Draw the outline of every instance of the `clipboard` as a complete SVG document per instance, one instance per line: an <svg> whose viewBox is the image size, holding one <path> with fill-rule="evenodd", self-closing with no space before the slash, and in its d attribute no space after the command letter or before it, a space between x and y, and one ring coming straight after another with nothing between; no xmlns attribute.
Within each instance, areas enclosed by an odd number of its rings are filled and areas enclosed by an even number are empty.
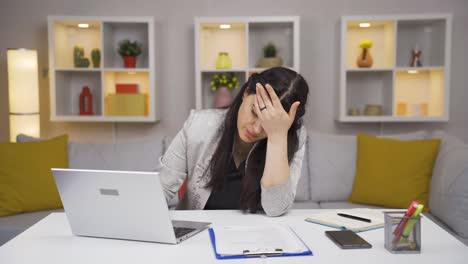
<svg viewBox="0 0 468 264"><path fill-rule="evenodd" d="M296 252L292 253L284 252L283 249L276 249L269 251L252 251L248 249L245 249L242 254L232 255L231 254L227 255L222 254L218 253L216 246L216 240L215 233L212 227L208 229L211 243L213 248L216 259L236 259L249 258L272 257L276 257L299 256L305 256L309 255L312 256L313 254L312 252L307 246L297 235L293 230L294 233L303 244L307 250L303 252Z"/></svg>

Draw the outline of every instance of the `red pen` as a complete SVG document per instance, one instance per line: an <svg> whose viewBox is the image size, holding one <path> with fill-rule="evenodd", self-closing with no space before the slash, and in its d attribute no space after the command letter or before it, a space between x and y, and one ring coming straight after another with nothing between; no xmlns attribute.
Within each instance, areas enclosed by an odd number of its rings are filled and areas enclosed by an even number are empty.
<svg viewBox="0 0 468 264"><path fill-rule="evenodd" d="M393 244L396 244L398 242L402 232L408 220L407 216L408 217L411 217L417 208L417 207L419 203L416 201L412 201L405 214L404 218L402 218L400 222L395 229L393 233L395 236L393 242Z"/></svg>

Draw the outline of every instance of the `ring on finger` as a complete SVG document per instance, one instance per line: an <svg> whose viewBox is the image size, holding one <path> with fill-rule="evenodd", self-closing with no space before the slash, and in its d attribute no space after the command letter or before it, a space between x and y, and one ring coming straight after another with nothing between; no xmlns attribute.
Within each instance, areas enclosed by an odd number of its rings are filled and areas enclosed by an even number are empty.
<svg viewBox="0 0 468 264"><path fill-rule="evenodd" d="M268 107L265 106L261 108L260 107L260 111L262 111L266 109Z"/></svg>

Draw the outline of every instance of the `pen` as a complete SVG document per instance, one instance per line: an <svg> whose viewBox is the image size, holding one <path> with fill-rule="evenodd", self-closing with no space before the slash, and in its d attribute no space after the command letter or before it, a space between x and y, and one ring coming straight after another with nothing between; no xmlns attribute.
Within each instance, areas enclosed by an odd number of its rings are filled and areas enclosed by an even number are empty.
<svg viewBox="0 0 468 264"><path fill-rule="evenodd" d="M395 229L393 233L394 234L398 236L400 236L401 232L402 232L404 227L406 224L407 218L412 216L412 215L416 210L419 203L416 201L412 201L404 216L399 223Z"/></svg>
<svg viewBox="0 0 468 264"><path fill-rule="evenodd" d="M343 217L352 219L361 221L371 223L371 220L369 219L360 217L347 214L339 213L337 213L337 215Z"/></svg>
<svg viewBox="0 0 468 264"><path fill-rule="evenodd" d="M415 226L416 221L415 219L412 219L408 220L400 237L399 242L400 243L404 242L409 236L412 231L414 224ZM422 211L424 207L423 205L419 204L416 210L411 217L414 218L414 217L418 217Z"/></svg>
<svg viewBox="0 0 468 264"><path fill-rule="evenodd" d="M419 204L417 201L412 201L404 216L399 223L395 229L393 233L395 235L393 240L392 242L394 247L396 247L401 236L404 228L407 222L409 217L411 217L416 210Z"/></svg>

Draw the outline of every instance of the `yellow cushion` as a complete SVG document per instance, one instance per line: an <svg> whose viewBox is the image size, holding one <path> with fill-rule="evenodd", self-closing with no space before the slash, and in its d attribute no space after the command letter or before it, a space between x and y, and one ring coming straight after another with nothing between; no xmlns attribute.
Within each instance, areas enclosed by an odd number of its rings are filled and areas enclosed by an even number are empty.
<svg viewBox="0 0 468 264"><path fill-rule="evenodd" d="M376 205L394 208L407 208L411 201L415 200L425 205L426 212L428 209L428 197L430 181L432 174L434 164L438 151L440 143L440 139L425 140L403 141L394 139L382 138L358 133L356 173L352 193L348 201L354 203L359 203Z"/></svg>
<svg viewBox="0 0 468 264"><path fill-rule="evenodd" d="M51 171L51 167L64 168L68 167L67 147L68 136L64 135L49 140L21 143L0 143L0 216L10 215L22 212L34 211L46 209L58 208L63 207Z"/></svg>

